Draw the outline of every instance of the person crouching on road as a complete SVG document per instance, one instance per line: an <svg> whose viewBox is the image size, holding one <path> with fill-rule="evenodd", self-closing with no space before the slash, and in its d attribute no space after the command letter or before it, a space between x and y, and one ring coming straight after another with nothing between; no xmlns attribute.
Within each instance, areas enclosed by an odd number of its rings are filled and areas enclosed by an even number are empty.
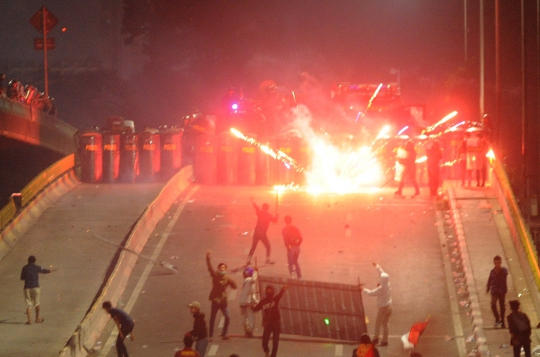
<svg viewBox="0 0 540 357"><path fill-rule="evenodd" d="M227 334L230 318L227 301L228 297L227 287L229 286L234 289L238 288L236 282L226 275L227 265L223 263L219 263L217 272L212 267L210 259L210 252L207 252L206 260L208 269L212 279L212 289L209 296L209 300L211 301L211 313L209 331L209 340L212 341L215 321L218 310L221 310L225 318L222 334L222 340L230 340L230 338Z"/></svg>
<svg viewBox="0 0 540 357"><path fill-rule="evenodd" d="M265 290L266 296L258 303L254 309L254 311L258 311L262 310L263 319L262 323L264 328L262 339L262 346L265 353L266 357L276 357L278 348L281 329L281 324L279 307L279 303L284 293L289 288L286 284L276 296L274 286L268 285ZM272 354L269 353L269 348L268 344L271 333L273 335Z"/></svg>
<svg viewBox="0 0 540 357"><path fill-rule="evenodd" d="M130 316L126 312L119 308L113 308L110 301L106 301L102 304L102 308L108 313L115 322L117 326L118 330L118 336L116 341L116 345L117 353L118 357L129 357L127 350L124 343L125 339L129 334L132 342L134 339L133 329L134 327L134 323Z"/></svg>
<svg viewBox="0 0 540 357"><path fill-rule="evenodd" d="M352 355L352 357L380 357L380 355L378 350L373 344L368 334L366 333L365 333L361 335L360 339L360 343L358 347L359 348L354 349Z"/></svg>
<svg viewBox="0 0 540 357"><path fill-rule="evenodd" d="M388 346L389 322L390 317L392 314L392 305L391 290L389 276L377 263L373 262L373 264L379 272L379 282L377 287L372 290L366 289L363 284L360 284L360 290L371 296L377 296L377 301L378 311L376 319L374 339L372 340L373 344L377 344L380 346ZM379 342L379 333L382 325L383 331L382 341Z"/></svg>
<svg viewBox="0 0 540 357"><path fill-rule="evenodd" d="M199 302L195 301L188 305L193 316L194 320L193 329L186 334L192 337L196 344L195 350L199 353L201 357L204 357L205 355L208 342L208 332L206 323L205 318L205 314L200 311L201 306Z"/></svg>
<svg viewBox="0 0 540 357"><path fill-rule="evenodd" d="M249 266L244 269L243 273L244 279L243 286L240 294L239 301L244 328L245 332L245 336L250 338L253 337L254 328L255 320L255 313L253 310L253 308L257 303L255 296L254 286L257 280L257 271Z"/></svg>

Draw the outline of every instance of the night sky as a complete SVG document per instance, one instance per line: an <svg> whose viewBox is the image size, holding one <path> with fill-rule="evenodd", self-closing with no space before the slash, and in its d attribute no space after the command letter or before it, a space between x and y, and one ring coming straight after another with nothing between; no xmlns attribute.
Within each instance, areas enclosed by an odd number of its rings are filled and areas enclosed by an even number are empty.
<svg viewBox="0 0 540 357"><path fill-rule="evenodd" d="M468 0L468 62L464 58L463 0L320 0L235 0L190 1L174 0L125 0L67 1L8 0L0 2L0 70L6 73L8 79L15 78L43 89L42 53L33 49L33 38L40 35L27 21L43 4L61 20L49 36L56 37L56 49L50 52L50 93L55 99L62 119L80 128L103 124L108 115L119 115L134 120L139 128L146 125L174 124L194 106L209 114L219 110L221 98L229 86L243 87L247 97L257 97L260 82L271 79L284 91L301 91L303 71L308 73L325 96L332 82L375 83L397 81L391 68L400 69L403 102L413 104L427 104L427 120L436 121L452 110L458 110L463 119L476 120L480 117L478 99L478 1ZM503 4L503 45L509 44L503 55L503 65L519 63L519 51L514 36L519 35L519 4ZM493 111L493 10L486 1L486 112ZM510 65L503 71L509 106L519 103L519 76ZM512 116L516 113L509 107L504 109ZM123 5L129 6L124 19Z"/></svg>

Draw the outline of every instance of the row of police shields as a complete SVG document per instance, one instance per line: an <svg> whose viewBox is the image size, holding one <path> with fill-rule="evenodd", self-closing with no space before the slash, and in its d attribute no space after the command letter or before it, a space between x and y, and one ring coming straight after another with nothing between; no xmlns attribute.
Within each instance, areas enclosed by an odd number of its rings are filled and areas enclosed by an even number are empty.
<svg viewBox="0 0 540 357"><path fill-rule="evenodd" d="M150 132L117 134L90 130L82 133L79 138L79 157L82 181L91 183L100 182L110 183L119 182L143 182L166 181L182 167L182 131L172 130L156 133ZM194 145L194 171L195 181L202 184L246 185L301 184L304 180L303 173L281 161L275 159L263 151L258 147L236 137L229 132L224 132L218 135L204 133L197 136ZM265 144L296 159L300 165L306 165L308 161L308 148L300 138L281 137L268 140Z"/></svg>
<svg viewBox="0 0 540 357"><path fill-rule="evenodd" d="M101 182L111 183L118 182L151 182L162 179L167 180L181 168L182 162L182 131L172 130L156 133L147 131L137 134L131 132L119 133L89 130L80 134L78 139L79 145L79 158L81 170L81 181L90 183Z"/></svg>

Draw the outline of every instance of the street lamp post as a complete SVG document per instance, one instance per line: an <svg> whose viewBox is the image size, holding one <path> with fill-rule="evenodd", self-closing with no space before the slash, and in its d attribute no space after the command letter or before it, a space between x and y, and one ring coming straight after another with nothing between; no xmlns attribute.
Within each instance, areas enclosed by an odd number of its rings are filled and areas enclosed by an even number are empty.
<svg viewBox="0 0 540 357"><path fill-rule="evenodd" d="M397 80L398 94L402 93L401 92L401 80L400 69L394 68L393 67L390 71L390 74L396 74L397 76Z"/></svg>
<svg viewBox="0 0 540 357"><path fill-rule="evenodd" d="M468 60L468 14L467 10L468 5L467 4L467 0L463 0L463 4L464 4L463 8L464 14L464 63L466 64Z"/></svg>
<svg viewBox="0 0 540 357"><path fill-rule="evenodd" d="M485 44L484 33L484 0L479 0L480 8L480 14L479 22L480 30L479 32L480 40L480 94L479 103L480 117L483 117L484 113L485 89L485 52L484 48Z"/></svg>

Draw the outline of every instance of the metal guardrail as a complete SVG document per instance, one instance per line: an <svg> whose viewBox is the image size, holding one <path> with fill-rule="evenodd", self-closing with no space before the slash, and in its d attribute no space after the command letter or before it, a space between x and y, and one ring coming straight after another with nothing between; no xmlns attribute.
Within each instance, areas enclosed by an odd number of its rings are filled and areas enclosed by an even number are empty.
<svg viewBox="0 0 540 357"><path fill-rule="evenodd" d="M510 217L514 224L516 233L521 242L522 245L533 276L537 286L540 288L540 270L538 257L533 239L522 215L516 198L511 187L508 177L504 168L500 162L495 159L491 163L495 174L498 180L500 188L507 204L508 211Z"/></svg>
<svg viewBox="0 0 540 357"><path fill-rule="evenodd" d="M29 203L33 198L47 186L54 181L60 176L69 170L74 168L75 161L74 154L70 154L53 164L43 171L21 190L22 198L22 205L23 207ZM11 202L4 207L0 212L0 230L2 230L15 216L17 212L14 202Z"/></svg>

